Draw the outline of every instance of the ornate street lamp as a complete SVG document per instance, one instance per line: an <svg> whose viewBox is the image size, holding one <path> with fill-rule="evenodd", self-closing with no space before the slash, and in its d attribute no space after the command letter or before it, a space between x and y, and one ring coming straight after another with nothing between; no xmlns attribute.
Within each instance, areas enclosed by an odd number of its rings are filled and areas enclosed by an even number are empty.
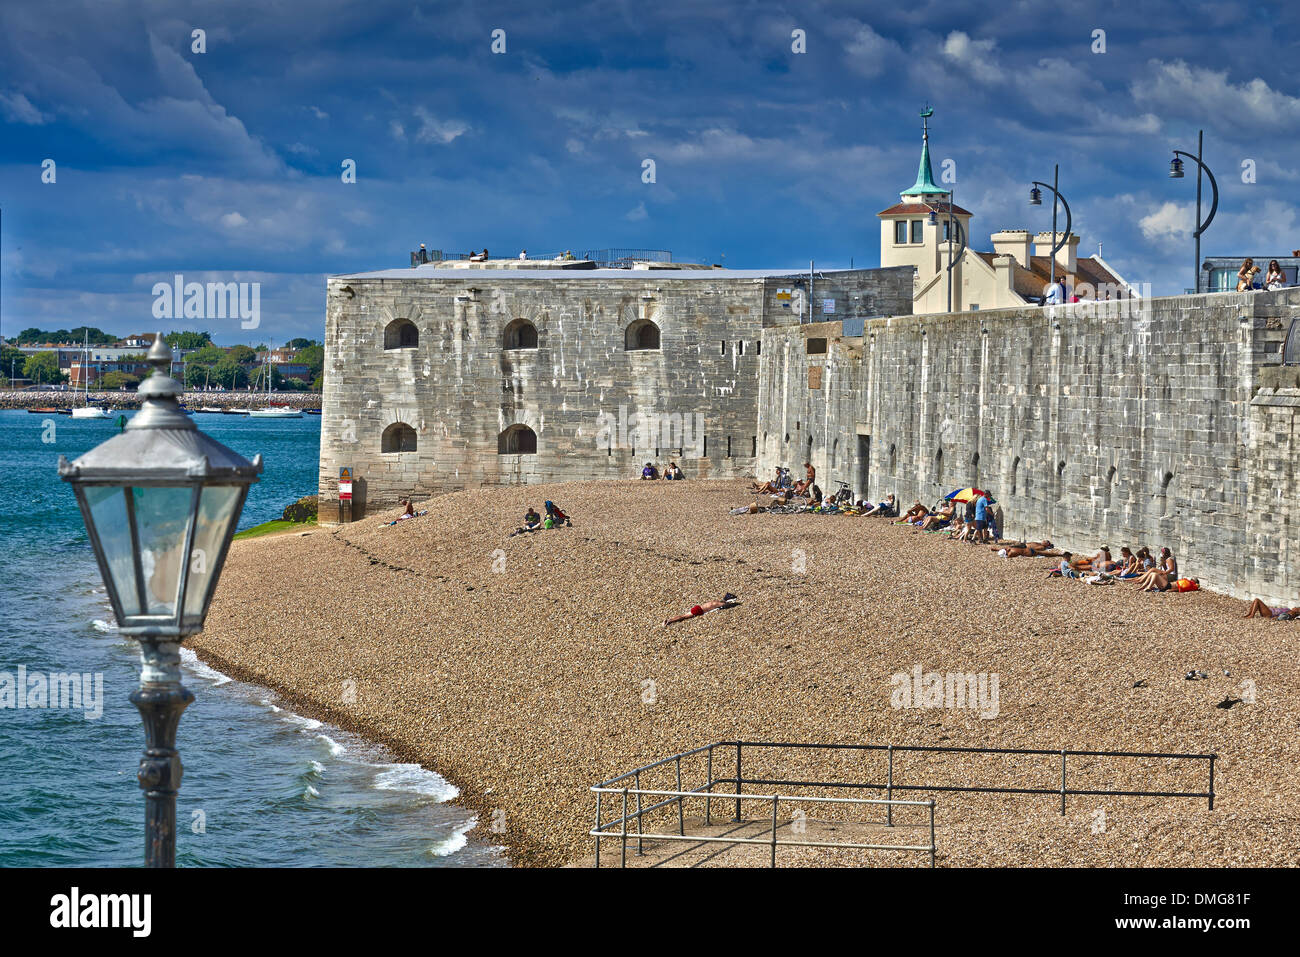
<svg viewBox="0 0 1300 957"><path fill-rule="evenodd" d="M1201 292L1201 270L1200 241L1201 236L1211 223L1216 213L1219 197L1217 183L1211 169L1202 161L1203 147L1203 129L1198 134L1198 148L1196 156L1181 150L1173 150L1174 156L1170 164L1169 178L1184 178L1184 163L1180 157L1185 157L1195 162L1198 167L1196 203L1196 213L1197 227L1194 232L1195 244L1195 263L1194 272L1196 293ZM1212 191L1212 205L1207 217L1201 222L1202 192L1202 171L1208 177Z"/></svg>
<svg viewBox="0 0 1300 957"><path fill-rule="evenodd" d="M251 462L200 432L177 405L183 386L168 374L172 357L160 331L146 357L156 371L137 388L144 404L122 432L70 463L61 455L58 472L74 489L120 631L141 642L141 686L130 697L144 720L146 745L137 778L146 796L146 867L174 867L176 798L183 770L175 744L177 724L194 697L180 682L180 645L184 638L201 630L248 488L263 468L260 454Z"/></svg>
<svg viewBox="0 0 1300 957"><path fill-rule="evenodd" d="M1054 179L1051 185L1036 180L1031 183L1030 205L1039 206L1042 201L1042 189L1049 189L1053 194L1052 243L1050 255L1050 285L1055 286L1055 255L1069 240L1072 227L1072 217L1068 204L1057 188L1059 184L1059 164L1054 169ZM1066 220L1065 230L1058 242L1057 237L1057 203L1064 209Z"/></svg>

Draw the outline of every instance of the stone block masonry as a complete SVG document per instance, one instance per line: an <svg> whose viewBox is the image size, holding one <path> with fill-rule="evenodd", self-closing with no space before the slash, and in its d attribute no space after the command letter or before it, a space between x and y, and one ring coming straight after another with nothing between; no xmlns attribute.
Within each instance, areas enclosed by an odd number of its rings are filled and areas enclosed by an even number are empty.
<svg viewBox="0 0 1300 957"><path fill-rule="evenodd" d="M632 269L455 270L423 267L330 278L327 292L326 357L319 485L321 521L338 520L338 469L350 467L354 475L354 520L368 509L392 506L401 498L485 485L635 477L644 461L679 463L689 479L753 475L757 450L761 342L764 327L792 321L798 303L807 302L808 276L794 271ZM815 312L858 320L911 310L910 268L818 272L812 279Z"/></svg>
<svg viewBox="0 0 1300 957"><path fill-rule="evenodd" d="M859 496L877 500L892 492L906 505L919 498L929 504L954 488L977 484L992 491L1003 507L1008 535L1049 538L1075 551L1143 544L1173 548L1184 572L1221 591L1300 605L1300 557L1292 543L1300 518L1295 492L1300 391L1292 366L1282 366L1283 343L1300 307L1300 288L1267 293L1226 293L1172 298L869 320L861 336L845 337L841 322L765 328L758 400L759 471L811 459L827 492L838 478L850 482Z"/></svg>

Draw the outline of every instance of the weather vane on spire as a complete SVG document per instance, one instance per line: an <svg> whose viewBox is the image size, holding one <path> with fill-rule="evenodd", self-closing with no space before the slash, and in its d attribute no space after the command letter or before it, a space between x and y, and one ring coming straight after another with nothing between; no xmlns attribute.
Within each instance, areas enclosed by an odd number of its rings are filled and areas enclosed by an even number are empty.
<svg viewBox="0 0 1300 957"><path fill-rule="evenodd" d="M933 109L927 104L924 109L920 112L920 116L923 120L923 138L928 139L928 118L933 115Z"/></svg>

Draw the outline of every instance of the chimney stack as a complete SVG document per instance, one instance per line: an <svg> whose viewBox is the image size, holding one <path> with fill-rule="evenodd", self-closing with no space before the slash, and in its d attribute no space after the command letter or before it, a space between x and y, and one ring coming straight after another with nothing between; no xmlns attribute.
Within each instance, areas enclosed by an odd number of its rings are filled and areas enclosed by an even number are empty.
<svg viewBox="0 0 1300 957"><path fill-rule="evenodd" d="M1022 268L1028 268L1030 255L1030 234L1028 230L1020 229L1005 229L991 235L995 256L1011 256Z"/></svg>
<svg viewBox="0 0 1300 957"><path fill-rule="evenodd" d="M1065 244L1058 252L1056 257L1058 269L1063 269L1066 274L1074 274L1076 270L1076 264L1077 248L1081 238L1076 234L1070 233ZM1052 243L1052 235L1051 231L1038 232L1035 238L1035 255L1045 257L1050 254ZM1059 242L1063 234L1058 233L1055 239Z"/></svg>

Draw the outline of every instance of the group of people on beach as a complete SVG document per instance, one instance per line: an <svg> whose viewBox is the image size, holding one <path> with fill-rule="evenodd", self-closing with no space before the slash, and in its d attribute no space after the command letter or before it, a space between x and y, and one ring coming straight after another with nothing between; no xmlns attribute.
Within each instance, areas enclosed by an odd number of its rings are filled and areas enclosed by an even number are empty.
<svg viewBox="0 0 1300 957"><path fill-rule="evenodd" d="M805 474L803 479L799 481L793 480L788 469L776 466L774 478L766 482L753 481L750 489L757 494L770 495L782 498L803 498L814 504L822 502L823 492L816 483L816 468L807 461L803 465Z"/></svg>
<svg viewBox="0 0 1300 957"><path fill-rule="evenodd" d="M1121 547L1119 557L1115 558L1108 546L1104 545L1092 556L1077 556L1068 551L1052 553L1045 551L1039 553L1047 557L1059 557L1059 562L1048 570L1048 577L1079 579L1090 584L1107 584L1113 581L1122 581L1137 585L1140 591L1154 592L1173 591L1181 593L1199 590L1199 579L1180 576L1177 559L1168 547L1161 547L1157 555L1153 555L1148 547L1143 546L1134 551L1127 546Z"/></svg>
<svg viewBox="0 0 1300 957"><path fill-rule="evenodd" d="M1001 540L994 497L986 490L973 487L963 501L945 499L928 509L918 498L896 523L914 526L917 530L929 532L948 529L948 538L973 544L985 544ZM884 504L892 505L895 496L890 495Z"/></svg>

